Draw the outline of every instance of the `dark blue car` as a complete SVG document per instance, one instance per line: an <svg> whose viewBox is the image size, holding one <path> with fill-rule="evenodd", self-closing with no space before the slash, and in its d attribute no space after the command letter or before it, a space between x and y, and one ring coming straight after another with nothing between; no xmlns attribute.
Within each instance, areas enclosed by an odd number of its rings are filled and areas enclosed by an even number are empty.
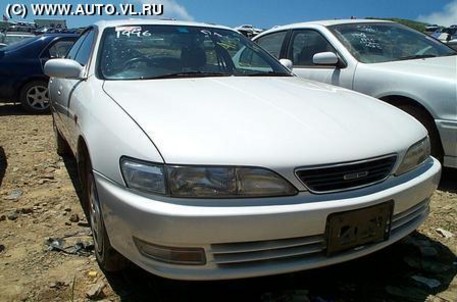
<svg viewBox="0 0 457 302"><path fill-rule="evenodd" d="M43 69L44 63L51 58L64 57L76 40L79 35L67 34L48 34L34 37L0 49L0 102L10 102L21 103L24 109L30 112L40 113L49 111L49 99L47 90L49 78L44 74Z"/></svg>

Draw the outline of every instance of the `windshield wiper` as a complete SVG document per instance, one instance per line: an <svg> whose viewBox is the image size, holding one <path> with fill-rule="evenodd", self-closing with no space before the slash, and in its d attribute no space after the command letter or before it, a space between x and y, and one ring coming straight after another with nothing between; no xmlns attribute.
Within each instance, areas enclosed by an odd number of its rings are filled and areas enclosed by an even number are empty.
<svg viewBox="0 0 457 302"><path fill-rule="evenodd" d="M231 74L218 72L213 72L193 71L189 71L185 72L181 72L166 74L158 76L148 77L144 77L141 79L159 79L174 78L195 77L202 77L223 76L228 76Z"/></svg>
<svg viewBox="0 0 457 302"><path fill-rule="evenodd" d="M268 72L262 72L247 74L247 76L253 77L270 76L283 76L283 77L287 76L291 76L292 75L288 73L278 72L270 71Z"/></svg>
<svg viewBox="0 0 457 302"><path fill-rule="evenodd" d="M423 54L421 55L414 55L403 57L398 58L398 60L405 60L416 59L429 58L436 57L436 55L427 54Z"/></svg>

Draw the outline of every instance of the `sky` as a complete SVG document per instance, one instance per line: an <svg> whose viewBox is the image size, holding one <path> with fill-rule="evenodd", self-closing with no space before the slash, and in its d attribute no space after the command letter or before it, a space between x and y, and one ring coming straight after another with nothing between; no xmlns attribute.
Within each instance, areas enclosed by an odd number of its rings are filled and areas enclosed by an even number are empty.
<svg viewBox="0 0 457 302"><path fill-rule="evenodd" d="M118 5L128 3L162 4L164 13L161 17L214 23L234 27L244 24L251 24L256 27L266 29L277 25L314 20L357 17L355 18L373 17L388 18L392 17L408 19L446 26L457 23L457 0L344 0L289 0L285 1L273 0L132 0L128 1L122 0L113 0L85 1L68 0L65 2L73 5L94 3ZM116 18L117 17L106 16L80 16L76 17L54 16L50 17L44 16L39 18L66 19L68 27L75 27L86 26L99 20ZM8 4L25 4L24 0L18 1L0 0L0 8L5 16ZM25 21L31 21L39 17L29 14ZM61 1L47 0L39 3L62 3ZM13 21L21 21L21 18L13 17Z"/></svg>

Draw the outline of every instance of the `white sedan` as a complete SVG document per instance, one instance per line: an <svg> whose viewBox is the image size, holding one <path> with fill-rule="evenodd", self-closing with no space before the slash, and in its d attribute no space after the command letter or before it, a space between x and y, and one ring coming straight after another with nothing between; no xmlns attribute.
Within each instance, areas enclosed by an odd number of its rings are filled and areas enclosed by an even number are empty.
<svg viewBox="0 0 457 302"><path fill-rule="evenodd" d="M157 275L176 279L199 280L241 278L291 272L334 264L366 255L396 242L416 229L428 217L430 197L439 183L441 165L430 155L430 147L426 129L417 121L398 109L372 98L344 89L299 79L273 57L232 29L215 25L153 20L99 22L86 30L72 48L67 58L50 60L45 64L45 72L51 77L49 92L59 154L69 153L75 155L84 193L83 204L91 223L97 259L102 268L109 271L121 270L130 261Z"/></svg>
<svg viewBox="0 0 457 302"><path fill-rule="evenodd" d="M294 73L301 77L347 88L378 98L407 112L419 120L427 129L431 138L432 155L442 161L444 166L457 168L457 52L444 44L429 36L420 33L402 25L389 21L360 19L362 20L336 20L305 22L276 27L261 34L254 38L255 42L278 58L286 58L292 60Z"/></svg>

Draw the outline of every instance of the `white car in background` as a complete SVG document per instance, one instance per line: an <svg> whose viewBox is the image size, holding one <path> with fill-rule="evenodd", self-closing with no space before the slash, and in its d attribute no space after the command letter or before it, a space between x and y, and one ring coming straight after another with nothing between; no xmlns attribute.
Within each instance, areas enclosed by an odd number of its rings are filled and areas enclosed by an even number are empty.
<svg viewBox="0 0 457 302"><path fill-rule="evenodd" d="M252 38L257 35L263 31L263 29L256 28L252 25L248 24L244 24L240 26L233 28L245 36L249 38Z"/></svg>
<svg viewBox="0 0 457 302"><path fill-rule="evenodd" d="M432 154L448 167L457 168L457 52L439 41L397 23L378 20L329 20L291 24L274 28L258 35L253 40L279 59L290 59L293 63L293 70L298 76L351 89L375 97L393 105L409 113L419 120L428 130L432 146Z"/></svg>
<svg viewBox="0 0 457 302"><path fill-rule="evenodd" d="M392 244L415 230L428 215L430 197L439 183L441 165L430 154L427 130L417 121L400 110L377 100L345 89L300 79L262 49L232 29L207 24L152 20L98 22L82 34L65 59L53 59L46 62L45 71L50 77L49 92L59 154L70 153L76 157L84 194L83 203L91 224L97 260L103 269L112 271L122 269L128 259L152 273L169 278L193 280L242 278L291 272L329 265L363 256Z"/></svg>
<svg viewBox="0 0 457 302"><path fill-rule="evenodd" d="M452 40L451 39L448 43L447 41L447 45L457 51L457 38Z"/></svg>

